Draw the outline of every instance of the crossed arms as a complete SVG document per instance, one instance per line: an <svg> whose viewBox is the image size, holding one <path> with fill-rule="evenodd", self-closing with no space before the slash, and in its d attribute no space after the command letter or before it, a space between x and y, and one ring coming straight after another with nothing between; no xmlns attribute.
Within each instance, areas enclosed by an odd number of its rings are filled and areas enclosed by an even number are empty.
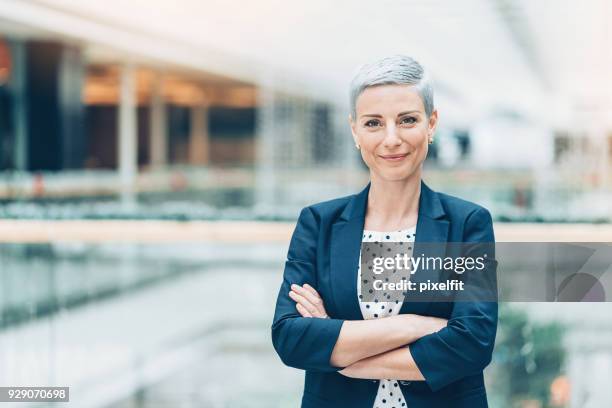
<svg viewBox="0 0 612 408"><path fill-rule="evenodd" d="M400 380L424 380L423 376L412 357L409 349L405 346L426 335L436 332L446 326L448 320L439 318L409 314L405 314L371 320L344 321L330 358L331 365L344 368L339 371L343 375L354 378L374 379L389 378ZM311 286L307 284L301 285L293 284L288 296L296 302L296 309L303 318L328 318L323 301L317 291Z"/></svg>

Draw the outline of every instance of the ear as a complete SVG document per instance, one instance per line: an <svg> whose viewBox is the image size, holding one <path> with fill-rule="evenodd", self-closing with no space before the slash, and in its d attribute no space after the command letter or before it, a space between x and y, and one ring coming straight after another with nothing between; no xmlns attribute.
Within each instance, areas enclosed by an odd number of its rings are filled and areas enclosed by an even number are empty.
<svg viewBox="0 0 612 408"><path fill-rule="evenodd" d="M356 122L353 120L352 115L353 114L349 114L348 118L351 131L354 142L356 145L359 144L359 139L356 133Z"/></svg>
<svg viewBox="0 0 612 408"><path fill-rule="evenodd" d="M430 137L432 137L435 132L437 126L438 120L438 112L435 108L430 116L428 126Z"/></svg>

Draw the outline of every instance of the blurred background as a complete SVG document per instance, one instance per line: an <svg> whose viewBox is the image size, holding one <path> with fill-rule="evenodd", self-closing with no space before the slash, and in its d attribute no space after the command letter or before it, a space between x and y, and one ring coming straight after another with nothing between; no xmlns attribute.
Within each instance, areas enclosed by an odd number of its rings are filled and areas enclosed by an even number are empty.
<svg viewBox="0 0 612 408"><path fill-rule="evenodd" d="M433 188L474 201L491 209L498 241L612 241L612 4L604 0L573 1L471 0L462 2L428 1L261 1L253 2L130 0L0 0L0 385L71 386L70 406L114 408L154 407L298 407L304 373L283 366L272 349L269 331L290 235L302 206L362 190L369 176L352 142L348 121L348 84L358 65L398 52L413 56L428 68L434 79L440 125L425 166L424 179ZM487 377L491 407L612 407L612 307L607 303L505 303L501 308L497 347Z"/></svg>

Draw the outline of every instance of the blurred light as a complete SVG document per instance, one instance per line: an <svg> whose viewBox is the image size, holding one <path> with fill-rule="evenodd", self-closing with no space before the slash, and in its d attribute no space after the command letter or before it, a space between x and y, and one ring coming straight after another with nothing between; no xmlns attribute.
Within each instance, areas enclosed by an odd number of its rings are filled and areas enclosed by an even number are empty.
<svg viewBox="0 0 612 408"><path fill-rule="evenodd" d="M209 105L242 108L254 107L256 103L256 89L253 85L210 77L189 77L174 73L168 73L163 76L163 95L166 103L181 106L198 106ZM83 94L83 99L86 105L117 105L119 100L119 67L115 65L101 64L92 64L88 68ZM156 73L153 69L141 68L136 71L136 88L138 105L145 105L149 103Z"/></svg>
<svg viewBox="0 0 612 408"><path fill-rule="evenodd" d="M10 51L7 44L1 36L0 38L0 85L2 85L8 81L10 75L11 69L11 60Z"/></svg>
<svg viewBox="0 0 612 408"><path fill-rule="evenodd" d="M556 406L560 407L569 404L571 392L571 384L566 376L559 376L551 383L550 390L550 397L552 406Z"/></svg>

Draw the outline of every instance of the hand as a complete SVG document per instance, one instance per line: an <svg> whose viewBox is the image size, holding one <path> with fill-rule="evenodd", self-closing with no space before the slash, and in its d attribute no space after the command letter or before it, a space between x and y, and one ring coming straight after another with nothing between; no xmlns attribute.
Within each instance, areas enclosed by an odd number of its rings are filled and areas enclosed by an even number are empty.
<svg viewBox="0 0 612 408"><path fill-rule="evenodd" d="M329 318L324 307L323 301L316 290L312 286L305 284L302 286L295 284L291 284L291 290L289 293L289 297L296 302L296 310L304 317Z"/></svg>

